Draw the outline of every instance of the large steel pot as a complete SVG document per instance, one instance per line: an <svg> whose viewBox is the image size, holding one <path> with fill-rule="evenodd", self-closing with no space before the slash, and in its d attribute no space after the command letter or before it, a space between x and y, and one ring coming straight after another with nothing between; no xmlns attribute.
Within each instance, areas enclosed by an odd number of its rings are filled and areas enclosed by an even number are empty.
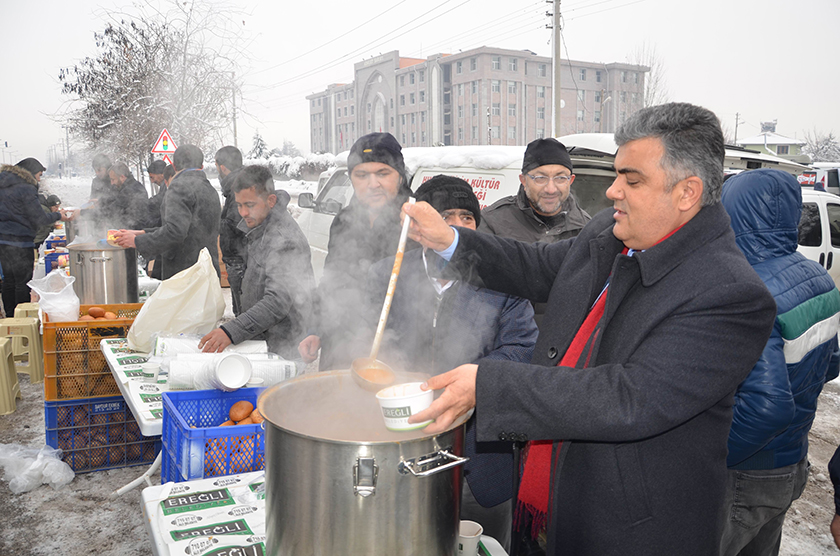
<svg viewBox="0 0 840 556"><path fill-rule="evenodd" d="M364 554L412 556L456 556L462 481L463 448L466 416L445 432L433 436L420 431L397 433L387 430L374 394L364 391L355 384L348 371L331 371L304 376L272 386L259 397L258 407L266 419L266 513L267 553L272 556L324 556L338 554Z"/></svg>
<svg viewBox="0 0 840 556"><path fill-rule="evenodd" d="M137 260L135 250L96 243L68 245L69 255L70 275L75 277L74 289L82 304L113 304L138 302L138 283Z"/></svg>

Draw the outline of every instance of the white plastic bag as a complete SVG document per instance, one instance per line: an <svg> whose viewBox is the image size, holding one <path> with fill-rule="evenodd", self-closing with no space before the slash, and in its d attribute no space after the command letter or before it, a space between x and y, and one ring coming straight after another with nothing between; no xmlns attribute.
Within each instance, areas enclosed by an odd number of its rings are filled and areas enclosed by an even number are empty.
<svg viewBox="0 0 840 556"><path fill-rule="evenodd" d="M152 351L154 335L183 333L204 335L212 330L224 314L225 304L220 283L208 251L205 247L200 253L196 264L163 281L157 289L145 303L133 323L127 337L129 347L134 350L146 353Z"/></svg>
<svg viewBox="0 0 840 556"><path fill-rule="evenodd" d="M0 444L0 466L4 471L4 479L9 482L9 487L13 493L18 494L31 491L42 484L48 484L56 490L69 483L73 480L75 474L68 464L60 459L61 451L46 445L42 448L33 448L15 444Z"/></svg>
<svg viewBox="0 0 840 556"><path fill-rule="evenodd" d="M27 285L40 296L39 304L42 311L48 315L50 321L57 322L77 321L79 319L80 301L73 288L75 277L67 276L63 271L56 269L42 278L30 280Z"/></svg>

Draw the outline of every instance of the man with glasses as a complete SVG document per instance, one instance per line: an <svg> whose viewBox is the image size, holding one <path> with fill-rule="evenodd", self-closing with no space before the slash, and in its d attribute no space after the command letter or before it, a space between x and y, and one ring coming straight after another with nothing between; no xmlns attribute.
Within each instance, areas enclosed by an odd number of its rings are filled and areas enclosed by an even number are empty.
<svg viewBox="0 0 840 556"><path fill-rule="evenodd" d="M521 186L517 195L503 198L482 211L482 220L479 231L532 243L537 242L551 243L576 236L591 218L578 204L571 192L571 186L575 179L572 162L564 145L554 138L536 139L528 145L523 160L522 172L519 177Z"/></svg>

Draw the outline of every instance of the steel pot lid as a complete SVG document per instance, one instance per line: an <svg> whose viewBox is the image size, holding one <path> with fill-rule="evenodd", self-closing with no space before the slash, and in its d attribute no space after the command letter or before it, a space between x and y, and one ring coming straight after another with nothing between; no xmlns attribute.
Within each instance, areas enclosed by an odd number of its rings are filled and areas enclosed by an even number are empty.
<svg viewBox="0 0 840 556"><path fill-rule="evenodd" d="M413 441L434 437L454 429L464 424L472 414L472 410L459 418L445 432L430 434L421 429L407 432L393 432L386 428L382 413L374 393L363 390L356 384L348 370L313 373L276 384L262 393L257 404L260 411L268 422L288 432L305 437L330 442L375 444ZM397 383L417 381L418 373L398 373Z"/></svg>
<svg viewBox="0 0 840 556"><path fill-rule="evenodd" d="M90 243L72 244L66 246L69 251L123 251L127 249L123 247L110 245L105 242L100 243L98 242L94 242Z"/></svg>

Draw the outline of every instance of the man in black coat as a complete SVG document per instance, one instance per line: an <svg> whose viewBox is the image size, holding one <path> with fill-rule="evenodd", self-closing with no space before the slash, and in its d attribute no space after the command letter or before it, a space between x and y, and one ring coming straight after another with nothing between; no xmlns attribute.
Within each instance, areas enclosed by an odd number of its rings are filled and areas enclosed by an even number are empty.
<svg viewBox="0 0 840 556"><path fill-rule="evenodd" d="M110 181L108 171L111 166L111 161L107 155L100 153L93 156L92 165L95 175L91 182L91 188L90 199L96 200L100 199L107 193L110 188Z"/></svg>
<svg viewBox="0 0 840 556"><path fill-rule="evenodd" d="M117 243L124 247L136 247L139 253L147 259L154 258L161 261L162 269L161 279L165 280L196 263L202 248L207 248L219 275L218 251L217 246L221 205L218 195L202 170L204 156L197 146L187 144L178 148L173 155L173 165L177 173L170 184L163 203L161 227L147 230L121 230L117 235Z"/></svg>
<svg viewBox="0 0 840 556"><path fill-rule="evenodd" d="M219 234L219 244L223 262L225 266L230 287L234 315L239 315L241 311L240 301L242 280L244 276L247 256L247 247L244 233L240 228L241 217L237 209L233 189L234 182L242 169L242 155L240 150L233 146L224 146L215 153L215 161L220 180L223 195L225 199L221 214L221 218Z"/></svg>
<svg viewBox="0 0 840 556"><path fill-rule="evenodd" d="M110 228L124 229L134 229L142 227L146 217L147 211L148 195L145 187L134 178L127 165L123 162L117 162L110 167L108 172L110 179L111 187L98 202L97 208L100 219Z"/></svg>
<svg viewBox="0 0 840 556"><path fill-rule="evenodd" d="M549 555L716 555L723 530L727 443L735 390L761 355L776 316L774 299L736 246L729 219L720 202L724 145L719 121L711 111L687 104L669 104L640 110L617 131L616 179L606 193L615 206L596 215L576 238L552 244L527 244L446 226L428 204L402 208L414 219L412 237L458 266L469 260L486 287L549 304L531 364L484 360L429 379L428 388L447 388L428 410L411 418L410 422L436 419L427 432L445 430L457 416L475 406L478 440L510 439L529 442L519 499L536 523L546 520Z"/></svg>

